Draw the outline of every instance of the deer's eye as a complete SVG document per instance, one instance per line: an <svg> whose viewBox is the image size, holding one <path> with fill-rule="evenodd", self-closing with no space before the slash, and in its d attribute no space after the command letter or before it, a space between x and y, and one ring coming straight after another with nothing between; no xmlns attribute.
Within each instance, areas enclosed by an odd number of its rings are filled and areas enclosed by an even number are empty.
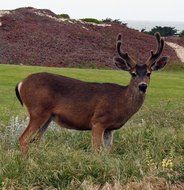
<svg viewBox="0 0 184 190"><path fill-rule="evenodd" d="M148 72L147 75L147 77L150 77L151 73L152 72Z"/></svg>
<svg viewBox="0 0 184 190"><path fill-rule="evenodd" d="M134 79L137 75L135 72L132 72L131 74Z"/></svg>

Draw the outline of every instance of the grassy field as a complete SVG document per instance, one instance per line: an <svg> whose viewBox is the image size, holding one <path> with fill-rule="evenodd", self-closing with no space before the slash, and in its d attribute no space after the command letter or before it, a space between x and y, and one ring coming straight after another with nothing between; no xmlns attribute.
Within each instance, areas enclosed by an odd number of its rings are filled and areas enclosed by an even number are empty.
<svg viewBox="0 0 184 190"><path fill-rule="evenodd" d="M71 77L77 78L85 81L106 82L111 82L119 84L124 85L128 84L130 77L127 72L119 71L107 70L85 69L59 68L39 67L26 66L5 65L0 65L0 100L1 104L0 111L1 114L0 119L3 121L8 121L13 116L11 115L15 115L26 112L21 107L15 96L14 88L18 82L19 82L27 76L32 73L41 72L45 71L60 74ZM159 72L153 73L150 86L147 97L145 102L145 106L156 106L161 105L170 108L176 107L179 103L183 101L184 97L183 92L184 94L184 73L183 75L184 70L179 71L175 71Z"/></svg>
<svg viewBox="0 0 184 190"><path fill-rule="evenodd" d="M100 188L109 189L147 189L149 185L153 189L184 189L184 140L183 136L184 132L184 70L173 70L158 72L153 74L145 103L141 110L127 123L125 127L115 132L113 151L110 153L103 151L99 154L95 153L91 148L91 140L90 132L81 132L62 130L53 124L47 132L39 146L32 146L29 157L26 161L21 157L18 146L18 137L25 127L27 123L26 112L25 108L22 108L16 99L14 91L15 85L29 74L44 71L65 75L87 81L108 82L112 82L125 85L129 82L129 74L121 71L86 69L68 69L40 67L17 66L11 65L0 65L0 103L1 101L0 114L0 189L87 189L96 189Z"/></svg>

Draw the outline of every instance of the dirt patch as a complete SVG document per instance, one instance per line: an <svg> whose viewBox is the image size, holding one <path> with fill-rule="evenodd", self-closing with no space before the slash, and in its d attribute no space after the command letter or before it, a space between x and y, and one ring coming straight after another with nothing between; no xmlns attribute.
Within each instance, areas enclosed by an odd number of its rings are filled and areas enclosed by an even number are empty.
<svg viewBox="0 0 184 190"><path fill-rule="evenodd" d="M170 42L175 43L183 47L184 47L184 37L180 37L174 36L172 37L168 37L164 38L166 39L166 41Z"/></svg>
<svg viewBox="0 0 184 190"><path fill-rule="evenodd" d="M179 45L175 43L170 42L166 42L167 46L168 45L175 50L176 53L181 62L184 62L184 47Z"/></svg>
<svg viewBox="0 0 184 190"><path fill-rule="evenodd" d="M156 47L156 43L154 37L126 27L118 24L106 25L96 25L74 20L64 19L59 19L56 14L55 14L49 10L36 9L30 7L26 8L22 8L11 11L7 14L3 14L0 18L1 25L0 28L0 63L24 64L27 65L55 66L62 67L88 67L92 66L99 67L105 67L115 68L112 59L115 53L115 41L118 33L122 33L123 41L123 49L131 54L134 58L140 62L144 62L150 54L150 50L155 49ZM178 57L173 49L166 45L163 55L169 55L173 61L179 61Z"/></svg>

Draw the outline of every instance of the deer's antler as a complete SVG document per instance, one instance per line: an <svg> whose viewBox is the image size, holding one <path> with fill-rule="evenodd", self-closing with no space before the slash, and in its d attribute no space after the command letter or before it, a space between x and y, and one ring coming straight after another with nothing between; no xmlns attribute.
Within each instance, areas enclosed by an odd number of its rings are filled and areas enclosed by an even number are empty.
<svg viewBox="0 0 184 190"><path fill-rule="evenodd" d="M147 64L150 65L154 64L155 62L160 56L163 50L164 44L164 40L161 38L160 33L158 33L158 32L154 34L156 38L158 44L157 51L155 53L152 51L151 50L151 55L147 61Z"/></svg>
<svg viewBox="0 0 184 190"><path fill-rule="evenodd" d="M136 64L134 60L129 56L127 52L126 53L122 52L121 48L122 42L121 38L121 34L119 34L117 40L117 46L116 44L117 51L120 57L126 61L127 65L131 68L133 68Z"/></svg>

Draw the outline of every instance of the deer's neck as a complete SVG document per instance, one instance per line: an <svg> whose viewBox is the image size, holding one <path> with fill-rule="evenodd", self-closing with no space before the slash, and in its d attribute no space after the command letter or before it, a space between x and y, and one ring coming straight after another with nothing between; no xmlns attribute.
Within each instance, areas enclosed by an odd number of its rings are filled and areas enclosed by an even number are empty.
<svg viewBox="0 0 184 190"><path fill-rule="evenodd" d="M145 94L139 91L138 87L136 86L135 85L133 80L131 80L129 85L127 87L125 94L125 98L124 98L127 102L126 101L127 109L131 115L131 113L133 114L138 111L140 107L141 107L143 103L145 98Z"/></svg>

